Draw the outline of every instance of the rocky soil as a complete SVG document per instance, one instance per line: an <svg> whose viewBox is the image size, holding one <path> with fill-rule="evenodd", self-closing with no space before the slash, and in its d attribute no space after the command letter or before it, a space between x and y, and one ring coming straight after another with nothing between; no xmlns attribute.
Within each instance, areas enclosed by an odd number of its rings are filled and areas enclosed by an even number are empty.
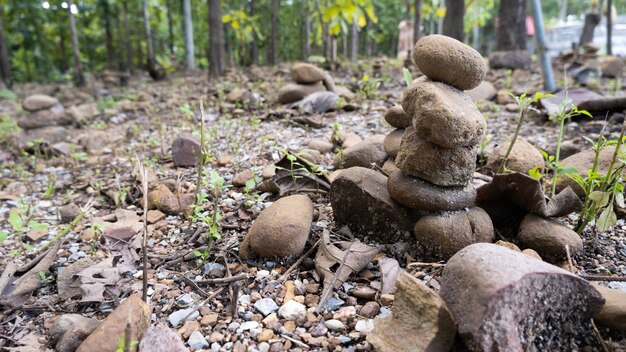
<svg viewBox="0 0 626 352"><path fill-rule="evenodd" d="M480 187L490 182L514 130L519 109L506 92L533 94L542 88L538 69L489 69L482 80L480 64L464 68L479 78L448 77L449 71L421 70L431 78L448 84L420 81L431 88L418 91L415 100L426 107L409 112L403 101L404 83L401 62L382 59L343 65L332 74L307 64L233 70L221 81L208 82L204 73L196 72L155 83L144 77L134 77L126 90L94 79L83 91L64 85L23 84L15 87L16 99L1 98L0 243L0 351L111 351L128 342L142 351L234 351L333 350L364 351L499 349L521 350L524 345L540 350L626 350L626 225L621 208L612 230L594 235L589 227L580 237L573 231L580 212L549 206L542 197L516 216L499 218ZM528 115L507 167L524 173L544 160L536 148L555 154L558 127L539 106ZM591 147L583 137L596 138L621 131L626 105L593 119L577 118L566 125L561 155L564 159ZM459 166L457 175L446 172L430 178L431 165L410 176L399 172L397 160ZM585 87L606 97L623 97L613 78L599 77ZM428 148L442 148L439 155L401 146L428 134ZM142 301L142 235L146 231L147 304ZM453 148L472 150L457 165ZM446 120L459 114L468 118L462 125ZM203 155L205 172L198 177L198 156ZM465 167L467 158L476 163L477 174ZM573 75L568 86L581 87L580 79ZM514 194L503 192L508 204L514 203ZM418 55L415 60L428 62L434 58ZM414 64L409 68L417 79L420 73ZM606 277L588 283L589 275Z"/></svg>

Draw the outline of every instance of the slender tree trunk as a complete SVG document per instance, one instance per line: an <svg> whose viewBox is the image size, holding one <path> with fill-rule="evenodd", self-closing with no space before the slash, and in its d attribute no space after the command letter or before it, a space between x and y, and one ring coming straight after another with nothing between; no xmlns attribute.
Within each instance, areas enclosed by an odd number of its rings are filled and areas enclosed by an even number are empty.
<svg viewBox="0 0 626 352"><path fill-rule="evenodd" d="M131 75L134 71L133 62L133 54L131 38L131 34L130 27L128 19L128 10L127 1L125 0L122 4L123 18L125 37L124 41L126 48L126 68Z"/></svg>
<svg viewBox="0 0 626 352"><path fill-rule="evenodd" d="M226 27L228 26L223 24L224 42L225 52L226 66L230 67L234 67L234 61L233 50L230 31L228 27Z"/></svg>
<svg viewBox="0 0 626 352"><path fill-rule="evenodd" d="M147 67L150 74L153 79L156 79L156 69L154 52L153 45L152 35L148 5L148 0L143 0L143 14L145 30L146 41L147 47Z"/></svg>
<svg viewBox="0 0 626 352"><path fill-rule="evenodd" d="M3 25L2 18L3 10L1 2L0 5L0 77L1 79L7 87L11 87L12 83L12 72L11 70L7 44L5 38L4 30Z"/></svg>
<svg viewBox="0 0 626 352"><path fill-rule="evenodd" d="M600 14L596 13L587 13L585 16L583 28L579 42L579 46L583 46L584 44L591 43L593 40L595 29L600 22L601 18Z"/></svg>
<svg viewBox="0 0 626 352"><path fill-rule="evenodd" d="M307 60L311 55L311 44L310 40L311 32L311 26L310 15L309 0L305 0L304 3L304 45L303 60Z"/></svg>
<svg viewBox="0 0 626 352"><path fill-rule="evenodd" d="M438 34L442 34L443 32L443 18L439 17L438 19L437 28L437 32ZM444 7L445 9L446 4L446 0L441 0L441 2L440 7Z"/></svg>
<svg viewBox="0 0 626 352"><path fill-rule="evenodd" d="M117 41L118 51L118 66L120 82L120 85L124 87L128 85L129 74L125 59L124 50L125 43L123 38L124 38L120 16L120 6L116 4L114 7L114 16L116 28Z"/></svg>
<svg viewBox="0 0 626 352"><path fill-rule="evenodd" d="M170 54L174 55L174 36L173 27L172 10L170 2L170 0L166 0L167 21L168 25L168 45L170 53Z"/></svg>
<svg viewBox="0 0 626 352"><path fill-rule="evenodd" d="M606 39L607 39L606 45L607 49L607 55L612 55L612 34L613 30L612 17L613 12L612 10L613 4L613 0L608 0L607 5L607 11L606 15L607 19L607 35Z"/></svg>
<svg viewBox="0 0 626 352"><path fill-rule="evenodd" d="M465 8L464 4L465 0L446 0L446 13L443 22L443 29L442 34L456 39L463 42L464 30L464 18Z"/></svg>
<svg viewBox="0 0 626 352"><path fill-rule="evenodd" d="M105 27L105 39L107 54L107 68L112 70L115 66L115 51L113 41L113 36L111 27L109 1L107 0L100 0L100 5L103 10L104 21Z"/></svg>
<svg viewBox="0 0 626 352"><path fill-rule="evenodd" d="M560 22L565 22L567 18L568 4L568 0L561 0L561 2L559 10L559 16L558 18Z"/></svg>
<svg viewBox="0 0 626 352"><path fill-rule="evenodd" d="M271 7L271 34L270 43L269 64L273 66L277 64L278 60L278 6L279 0L272 0Z"/></svg>
<svg viewBox="0 0 626 352"><path fill-rule="evenodd" d="M67 0L70 26L72 45L73 56L74 62L74 77L75 85L80 87L85 85L85 80L80 59L80 51L77 32L76 27L74 14L72 12L72 0Z"/></svg>
<svg viewBox="0 0 626 352"><path fill-rule="evenodd" d="M190 0L183 0L184 14L184 20L185 42L185 47L186 67L191 70L195 68L194 52L193 31L193 26Z"/></svg>
<svg viewBox="0 0 626 352"><path fill-rule="evenodd" d="M415 0L414 3L415 12L414 17L414 42L417 42L421 36L422 12L422 1L420 0Z"/></svg>
<svg viewBox="0 0 626 352"><path fill-rule="evenodd" d="M348 34L344 32L342 32L341 35L341 43L342 53L343 57L347 58L348 56L348 47L347 42L348 44L348 40L347 38Z"/></svg>
<svg viewBox="0 0 626 352"><path fill-rule="evenodd" d="M210 45L209 52L209 77L217 77L223 75L224 71L224 37L222 21L222 17L221 0L208 0L209 14Z"/></svg>
<svg viewBox="0 0 626 352"><path fill-rule="evenodd" d="M524 50L527 48L526 43L526 38L527 34L525 21L527 4L526 0L501 0L498 14L500 25L496 32L496 50L500 51L517 50Z"/></svg>
<svg viewBox="0 0 626 352"><path fill-rule="evenodd" d="M352 24L351 43L351 60L352 62L356 62L358 57L358 53L359 35L358 20L356 16L356 14L353 18Z"/></svg>
<svg viewBox="0 0 626 352"><path fill-rule="evenodd" d="M251 64L258 64L259 49L258 46L258 38L256 32L253 32L252 35L253 38L251 43L250 44L250 60ZM249 15L250 17L254 17L256 15L256 11L255 0L250 0L249 5Z"/></svg>

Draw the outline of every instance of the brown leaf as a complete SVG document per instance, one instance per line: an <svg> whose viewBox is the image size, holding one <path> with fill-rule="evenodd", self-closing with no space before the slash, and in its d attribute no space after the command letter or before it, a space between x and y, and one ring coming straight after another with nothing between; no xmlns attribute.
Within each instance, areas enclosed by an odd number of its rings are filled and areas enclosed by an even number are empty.
<svg viewBox="0 0 626 352"><path fill-rule="evenodd" d="M582 208L582 202L571 188L568 187L551 199L546 196L539 181L527 175L520 173L511 173L507 174L499 174L495 175L490 183L486 184L478 189L477 203L496 201L506 199L525 211L531 212L544 217L558 217L566 215L579 210Z"/></svg>
<svg viewBox="0 0 626 352"><path fill-rule="evenodd" d="M327 192L330 188L330 182L325 175L317 175L313 170L311 163L302 158L294 155L295 159L292 163L286 156L274 164L276 167L276 172L272 179L263 183L268 185L268 190L276 190L281 197L288 194L298 193L300 191L309 190L307 191L318 190Z"/></svg>
<svg viewBox="0 0 626 352"><path fill-rule="evenodd" d="M80 277L82 296L81 302L98 302L104 300L104 294L106 287L110 287L115 286L125 272L134 271L134 267L125 258L120 261L120 257L114 256L110 257L98 263L83 270L76 276Z"/></svg>
<svg viewBox="0 0 626 352"><path fill-rule="evenodd" d="M328 297L334 288L338 288L354 273L362 270L371 262L378 252L378 249L356 241L352 242L348 241L343 241L332 243L329 232L325 230L323 233L319 249L316 255L315 264L316 269L323 281L324 291L322 297ZM318 309L322 308L325 299L321 299Z"/></svg>

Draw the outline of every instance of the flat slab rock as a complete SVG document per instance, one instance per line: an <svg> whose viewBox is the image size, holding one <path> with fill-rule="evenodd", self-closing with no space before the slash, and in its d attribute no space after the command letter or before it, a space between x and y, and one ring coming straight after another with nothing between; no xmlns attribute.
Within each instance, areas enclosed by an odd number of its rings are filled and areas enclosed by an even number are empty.
<svg viewBox="0 0 626 352"><path fill-rule="evenodd" d="M459 333L472 351L542 351L579 350L580 344L595 343L593 338L587 340L585 334L591 334L590 319L600 311L604 303L601 294L586 281L571 273L518 252L493 244L481 243L466 247L451 258L443 271L440 294L458 325Z"/></svg>
<svg viewBox="0 0 626 352"><path fill-rule="evenodd" d="M385 243L393 243L403 239L405 233L411 230L417 218L410 209L404 208L389 195L387 188L387 177L371 169L360 167L352 167L341 172L332 183L330 191L330 199L336 223L347 225L350 229L358 234L374 233L379 241Z"/></svg>

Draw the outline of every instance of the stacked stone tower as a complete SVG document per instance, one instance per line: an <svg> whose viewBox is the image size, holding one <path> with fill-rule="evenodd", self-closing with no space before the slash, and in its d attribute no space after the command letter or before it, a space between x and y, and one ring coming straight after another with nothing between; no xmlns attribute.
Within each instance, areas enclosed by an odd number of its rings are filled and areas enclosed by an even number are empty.
<svg viewBox="0 0 626 352"><path fill-rule="evenodd" d="M419 40L414 47L413 58L418 67L425 76L418 79L404 92L401 109L393 107L384 115L392 126L404 129L399 149L395 158L397 169L389 176L387 187L390 195L399 203L422 212L422 216L415 225L414 232L418 241L432 256L446 259L465 246L477 242L490 242L493 238L493 227L489 216L481 209L474 206L476 191L470 183L475 169L477 147L480 143L486 128L485 119L464 90L475 88L485 77L486 67L480 54L470 47L454 39L440 35L430 35Z"/></svg>

